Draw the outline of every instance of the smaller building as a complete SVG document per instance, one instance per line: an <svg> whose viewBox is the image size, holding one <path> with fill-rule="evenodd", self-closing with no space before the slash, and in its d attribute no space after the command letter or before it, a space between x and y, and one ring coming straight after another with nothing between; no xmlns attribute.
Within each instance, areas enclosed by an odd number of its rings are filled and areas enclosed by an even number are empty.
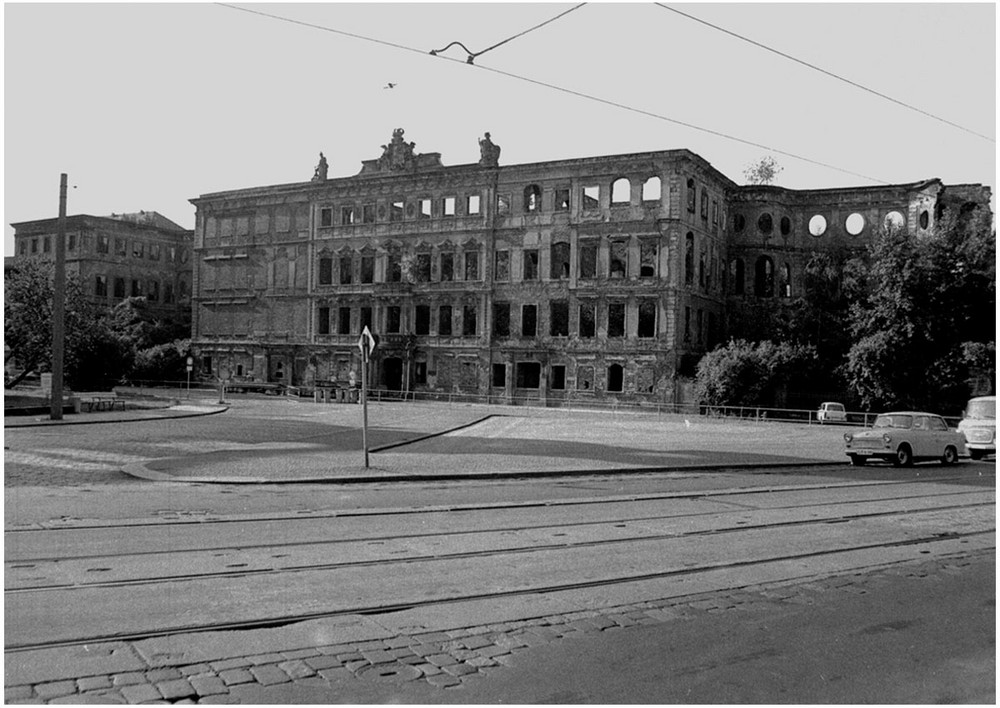
<svg viewBox="0 0 1000 708"><path fill-rule="evenodd" d="M75 276L81 284L83 292L94 301L110 307L128 297L145 297L152 314L179 322L190 322L192 265L190 261L193 233L156 212L142 211L129 214L113 214L108 217L75 215L66 217L66 272ZM15 254L9 261L15 265L20 259L37 258L54 260L59 219L52 218L11 224L15 231Z"/></svg>

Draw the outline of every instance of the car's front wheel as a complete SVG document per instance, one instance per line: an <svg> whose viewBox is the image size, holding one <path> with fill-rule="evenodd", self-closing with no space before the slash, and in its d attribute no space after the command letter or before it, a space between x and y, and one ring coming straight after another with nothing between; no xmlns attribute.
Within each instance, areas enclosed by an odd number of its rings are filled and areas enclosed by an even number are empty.
<svg viewBox="0 0 1000 708"><path fill-rule="evenodd" d="M850 455L850 461L852 466L863 466L866 464L867 458L866 456L858 455Z"/></svg>
<svg viewBox="0 0 1000 708"><path fill-rule="evenodd" d="M898 448L893 459L893 464L898 467L909 467L913 465L913 458L912 451L909 446L904 444Z"/></svg>
<svg viewBox="0 0 1000 708"><path fill-rule="evenodd" d="M958 459L958 450L953 446L947 446L942 456L941 461L942 465L951 465L956 463Z"/></svg>

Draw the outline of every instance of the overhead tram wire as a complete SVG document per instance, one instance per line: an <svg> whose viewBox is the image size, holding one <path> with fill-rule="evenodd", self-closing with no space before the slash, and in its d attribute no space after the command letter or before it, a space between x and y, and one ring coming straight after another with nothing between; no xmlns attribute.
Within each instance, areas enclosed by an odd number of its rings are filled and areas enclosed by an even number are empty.
<svg viewBox="0 0 1000 708"><path fill-rule="evenodd" d="M725 133L617 102L510 72L481 65L404 45L350 32L222 2L216 2L219 6L305 27L382 45L426 56L430 54L436 58L472 66L477 69L490 72L550 89L573 96L660 120L742 144L771 152L803 162L879 184L891 184L890 182L859 173L827 163Z"/></svg>
<svg viewBox="0 0 1000 708"><path fill-rule="evenodd" d="M899 100L827 70L766 45L660 2L653 2L662 9L670 11L777 55L871 94L898 105L993 143L997 140L912 105Z"/></svg>

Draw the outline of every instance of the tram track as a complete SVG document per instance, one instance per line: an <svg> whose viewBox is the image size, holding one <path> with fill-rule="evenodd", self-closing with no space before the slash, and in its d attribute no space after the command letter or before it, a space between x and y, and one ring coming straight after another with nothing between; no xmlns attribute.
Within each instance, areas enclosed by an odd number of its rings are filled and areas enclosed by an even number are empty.
<svg viewBox="0 0 1000 708"><path fill-rule="evenodd" d="M992 506L993 502L985 501L967 504L947 504L914 509L897 509L767 523L737 523L727 527L716 527L701 530L625 536L587 541L567 541L459 552L313 564L158 576L125 580L64 583L5 588L4 595L86 588L120 588L218 578L233 578L324 570L410 564L431 561L484 558L491 556L534 553L573 548L593 548L638 543L650 543L671 539L704 537L809 525L846 523L857 520L894 516L905 516ZM624 519L615 524L606 520L585 522L494 528L471 531L384 536L362 539L367 543L372 543L448 537L484 536L525 531L555 530L577 527L623 526L652 521L672 521L696 515L659 515ZM43 559L21 559L5 562L8 575L12 570L35 570L24 566L39 563L57 563L69 561L101 561L112 565L115 560L130 560L143 557L177 553L177 551L156 551L149 553L125 553ZM206 548L187 552L201 555L222 551L268 550L275 552L288 548L310 546L332 546L348 543L359 543L358 539L337 539L297 543L272 543L249 546ZM768 512L831 506L831 504L770 507ZM696 516L722 516L721 512L707 512Z"/></svg>

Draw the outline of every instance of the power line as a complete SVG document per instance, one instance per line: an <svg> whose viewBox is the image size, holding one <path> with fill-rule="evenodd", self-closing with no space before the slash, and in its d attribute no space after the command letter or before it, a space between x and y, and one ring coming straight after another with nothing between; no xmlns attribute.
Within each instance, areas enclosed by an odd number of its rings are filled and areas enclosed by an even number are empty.
<svg viewBox="0 0 1000 708"><path fill-rule="evenodd" d="M631 106L521 75L436 54L436 58L457 63L471 64L475 68L529 83L570 95L660 120L788 157L838 172L881 184L891 184L886 181L855 172L827 163L718 131ZM218 1L219 6L276 20L340 35L427 56L427 52L408 46L282 16L229 4Z"/></svg>
<svg viewBox="0 0 1000 708"><path fill-rule="evenodd" d="M475 58L490 51L555 21L568 14L584 6L587 3L581 3L541 23L505 39L479 52L473 53L460 42L452 42L443 49L430 51L431 56L435 56L439 53L445 51L452 46L456 44L464 49L468 55L466 63L473 64Z"/></svg>
<svg viewBox="0 0 1000 708"><path fill-rule="evenodd" d="M655 5L753 45L757 47L802 65L893 103L991 142L996 143L995 139L972 130L956 123L894 98L827 70L739 34L659 2L654 2Z"/></svg>

